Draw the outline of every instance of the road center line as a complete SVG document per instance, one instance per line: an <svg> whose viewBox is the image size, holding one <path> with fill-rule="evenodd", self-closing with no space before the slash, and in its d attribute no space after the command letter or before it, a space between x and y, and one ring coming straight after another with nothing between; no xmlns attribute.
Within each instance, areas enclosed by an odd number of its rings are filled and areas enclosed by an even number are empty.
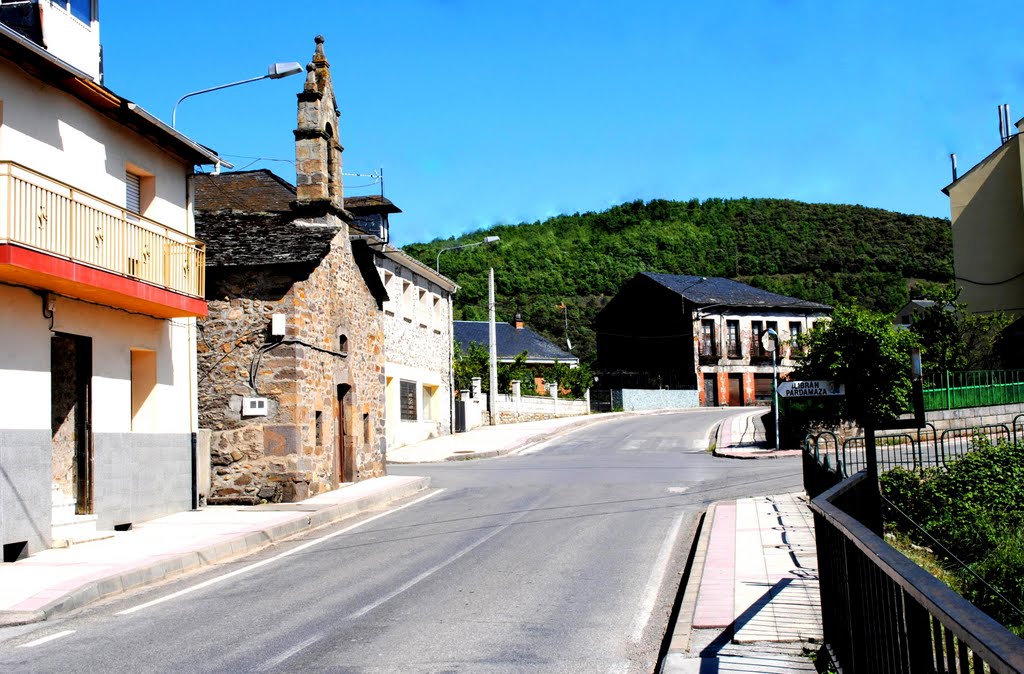
<svg viewBox="0 0 1024 674"><path fill-rule="evenodd" d="M21 645L18 648L29 648L41 645L48 642L58 639L71 634L75 633L75 630L68 630L49 635Z"/></svg>
<svg viewBox="0 0 1024 674"><path fill-rule="evenodd" d="M416 576L383 597L346 617L347 620L356 619L368 613L401 594L440 570L454 562L508 528L526 515L525 511L480 539L431 568Z"/></svg>
<svg viewBox="0 0 1024 674"><path fill-rule="evenodd" d="M376 520L417 504L442 493L446 489L440 489L410 502L368 518L360 522L305 543L277 555L205 581L179 591L119 612L114 615L128 615L136 612L179 597L255 570L263 566L270 564L368 524Z"/></svg>
<svg viewBox="0 0 1024 674"><path fill-rule="evenodd" d="M680 513L674 522L669 535L665 540L660 550L650 577L639 609L633 620L631 636L634 643L638 643L642 638L644 630L651 617L664 576L667 570L668 564L682 525L685 513Z"/></svg>

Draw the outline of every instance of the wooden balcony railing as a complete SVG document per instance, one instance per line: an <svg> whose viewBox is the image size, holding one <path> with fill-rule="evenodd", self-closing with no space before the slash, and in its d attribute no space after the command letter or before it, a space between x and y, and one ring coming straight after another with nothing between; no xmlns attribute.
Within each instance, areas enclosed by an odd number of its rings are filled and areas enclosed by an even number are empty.
<svg viewBox="0 0 1024 674"><path fill-rule="evenodd" d="M203 243L183 233L133 214L124 208L59 182L14 162L0 160L0 244L15 244L154 285L181 294L202 299L205 288L205 247Z"/></svg>

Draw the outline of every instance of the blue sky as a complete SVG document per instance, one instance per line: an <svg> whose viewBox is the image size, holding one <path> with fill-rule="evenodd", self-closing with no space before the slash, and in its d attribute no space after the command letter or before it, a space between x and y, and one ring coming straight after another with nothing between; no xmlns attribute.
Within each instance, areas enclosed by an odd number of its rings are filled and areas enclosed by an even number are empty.
<svg viewBox="0 0 1024 674"><path fill-rule="evenodd" d="M850 203L948 218L948 201L939 190L950 181L949 153L957 152L961 174L998 145L997 104L1010 102L1012 122L1024 115L1024 57L1013 3L808 1L697 2L638 0L631 2L426 0L304 3L185 0L169 3L136 3L108 0L100 6L107 86L168 121L176 98L187 92L262 74L271 61L310 61L316 34L323 34L342 113L341 132L345 172L368 174L383 166L386 195L405 211L391 220L396 245L460 235L492 224L530 222L560 213L596 211L627 200L656 198L777 197L817 202ZM189 99L178 110L178 128L241 167L268 168L292 182L298 76L249 84ZM372 177L345 177L347 195L376 193Z"/></svg>

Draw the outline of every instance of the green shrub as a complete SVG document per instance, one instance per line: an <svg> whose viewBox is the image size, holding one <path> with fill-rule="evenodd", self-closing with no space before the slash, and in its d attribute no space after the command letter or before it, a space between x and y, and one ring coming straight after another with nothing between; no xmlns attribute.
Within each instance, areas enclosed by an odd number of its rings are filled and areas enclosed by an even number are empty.
<svg viewBox="0 0 1024 674"><path fill-rule="evenodd" d="M885 514L887 527L907 535L914 543L935 548L935 553L957 578L951 585L974 604L1018 634L1024 634L1024 618L971 573L959 565L954 558L962 561L1017 607L1024 607L1024 448L1004 442L993 444L980 436L974 439L975 449L944 469L929 469L919 475L903 469L894 469L884 474L880 479L882 494L945 547L945 552L889 506Z"/></svg>

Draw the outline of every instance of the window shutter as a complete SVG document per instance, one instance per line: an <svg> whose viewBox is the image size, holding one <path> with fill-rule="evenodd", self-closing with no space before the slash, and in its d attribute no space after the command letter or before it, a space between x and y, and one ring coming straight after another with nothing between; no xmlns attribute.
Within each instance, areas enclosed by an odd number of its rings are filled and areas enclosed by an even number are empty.
<svg viewBox="0 0 1024 674"><path fill-rule="evenodd" d="M141 180L140 176L126 171L126 209L134 213L141 213Z"/></svg>

